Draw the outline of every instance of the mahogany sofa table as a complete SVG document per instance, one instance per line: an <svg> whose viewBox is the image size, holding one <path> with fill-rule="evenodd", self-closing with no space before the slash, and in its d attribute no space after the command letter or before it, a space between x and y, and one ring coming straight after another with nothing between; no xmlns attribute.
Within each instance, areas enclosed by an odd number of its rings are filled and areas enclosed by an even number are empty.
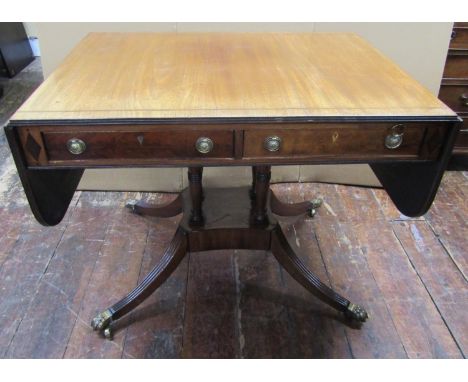
<svg viewBox="0 0 468 382"><path fill-rule="evenodd" d="M45 225L56 225L62 220L85 168L164 166L188 167L189 186L169 205L153 206L134 201L128 205L135 213L166 217L183 213L180 224L161 261L135 290L92 320L92 327L111 338L111 323L132 310L159 287L176 268L187 252L232 248L270 250L284 268L309 291L356 322L363 322L368 318L365 310L333 291L308 270L289 244L274 215L314 214L320 199L291 205L281 202L269 188L271 165L368 163L400 211L408 216L423 215L431 205L447 164L460 123L456 114L388 59L355 34L142 34L94 33L87 36L15 114L6 128L7 137L31 208L38 221ZM202 189L203 166L252 166L252 188Z"/></svg>

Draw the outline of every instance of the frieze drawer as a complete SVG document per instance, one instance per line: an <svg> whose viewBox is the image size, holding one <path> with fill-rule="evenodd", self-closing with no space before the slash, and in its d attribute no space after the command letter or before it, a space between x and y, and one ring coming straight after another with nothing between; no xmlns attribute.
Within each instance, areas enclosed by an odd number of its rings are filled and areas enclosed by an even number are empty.
<svg viewBox="0 0 468 382"><path fill-rule="evenodd" d="M412 124L391 124L331 124L313 125L308 128L288 129L251 130L245 132L244 158L283 158L288 157L317 159L338 158L344 161L351 160L361 161L377 159L393 158L410 159L432 159L436 158L444 138L445 131L442 125L430 127L425 124L414 123Z"/></svg>
<svg viewBox="0 0 468 382"><path fill-rule="evenodd" d="M233 158L233 149L234 135L232 130L198 130L178 129L156 130L138 129L115 131L104 131L101 126L100 131L94 131L88 128L60 131L56 129L24 128L20 130L20 137L29 165L71 165L75 163L90 165L104 166L109 164L136 165L174 159L183 160L188 160L200 158Z"/></svg>

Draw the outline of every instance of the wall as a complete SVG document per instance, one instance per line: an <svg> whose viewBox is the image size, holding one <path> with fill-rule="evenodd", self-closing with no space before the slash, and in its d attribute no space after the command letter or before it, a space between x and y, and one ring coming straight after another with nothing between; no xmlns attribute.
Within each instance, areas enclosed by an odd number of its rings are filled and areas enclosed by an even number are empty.
<svg viewBox="0 0 468 382"><path fill-rule="evenodd" d="M25 22L23 24L25 28L26 33L28 37L37 37L37 30L36 25L35 23Z"/></svg>
<svg viewBox="0 0 468 382"><path fill-rule="evenodd" d="M141 31L168 32L215 31L233 32L237 31L258 32L262 31L309 32L341 31L354 32L365 38L436 95L441 79L453 23L32 23L31 29L37 32L41 47L44 75L48 76L78 41L91 31L100 31L137 32ZM81 189L136 190L145 191L158 190L171 191L180 189L186 185L184 169L119 169L117 170L87 170L80 184ZM281 166L273 168L272 181L315 181L370 185L379 185L377 180L367 165L327 166ZM250 168L238 167L232 169L226 179L224 169L206 168L204 174L204 181L206 185L231 184L237 185L250 183Z"/></svg>

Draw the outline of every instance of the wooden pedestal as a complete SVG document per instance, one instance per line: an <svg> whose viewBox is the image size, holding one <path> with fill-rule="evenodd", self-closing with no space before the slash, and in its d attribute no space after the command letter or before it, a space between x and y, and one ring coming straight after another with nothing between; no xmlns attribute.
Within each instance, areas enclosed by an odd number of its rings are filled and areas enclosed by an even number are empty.
<svg viewBox="0 0 468 382"><path fill-rule="evenodd" d="M173 216L183 213L179 226L161 261L131 293L93 319L92 325L95 330L99 330L108 338L112 337L111 323L131 311L148 297L167 279L187 253L191 251L205 251L223 249L240 249L269 250L292 277L318 298L358 322L364 322L367 318L367 314L363 308L349 301L332 290L309 271L292 249L274 215L290 216L308 213L312 215L321 202L316 200L294 204L283 204L269 188L270 166L259 166L253 168L253 184L251 189L246 187L238 188L201 189L202 168L189 168L189 188L184 190L173 202L162 206L153 206L140 202L133 202L128 205L135 213L164 217Z"/></svg>

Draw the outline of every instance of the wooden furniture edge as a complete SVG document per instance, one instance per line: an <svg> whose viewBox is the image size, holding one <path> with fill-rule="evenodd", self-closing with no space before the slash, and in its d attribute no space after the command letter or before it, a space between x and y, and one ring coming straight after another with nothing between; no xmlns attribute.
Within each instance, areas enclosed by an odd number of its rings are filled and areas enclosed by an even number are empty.
<svg viewBox="0 0 468 382"><path fill-rule="evenodd" d="M403 160L397 163L383 162L368 162L376 175L400 211L407 216L419 216L423 214L429 209L448 163L458 130L461 124L461 119L443 117L435 121L452 122L443 145L443 151L436 161L419 161ZM36 169L28 167L22 153L18 135L15 127L22 125L12 121L4 129L27 197L34 215L42 225L56 225L62 220L85 169L80 167L68 168ZM272 160L266 158L263 162L259 160L249 161L232 161L233 165L243 165L267 164ZM384 121L397 122L394 118L372 118L371 120L380 122ZM410 121L434 121L434 118L419 117ZM350 121L346 118L350 122L363 121L370 122L368 118L354 118ZM182 167L194 165L194 161L185 163L175 164ZM337 122L337 118L328 119L329 122ZM403 119L408 122L408 117Z"/></svg>
<svg viewBox="0 0 468 382"><path fill-rule="evenodd" d="M462 124L460 117L457 122L453 122L453 125L447 135L443 146L443 150L436 161L416 163L370 163L369 165L396 206L405 215L411 217L415 217L423 215L428 211L435 197L443 175L449 163L455 141L459 130Z"/></svg>
<svg viewBox="0 0 468 382"><path fill-rule="evenodd" d="M19 139L15 131L10 124L5 127L5 132L18 172L23 187L28 201L33 214L40 224L47 226L57 225L63 218L73 197L75 191L85 169L64 169L42 170L40 171L28 169L20 147Z"/></svg>

